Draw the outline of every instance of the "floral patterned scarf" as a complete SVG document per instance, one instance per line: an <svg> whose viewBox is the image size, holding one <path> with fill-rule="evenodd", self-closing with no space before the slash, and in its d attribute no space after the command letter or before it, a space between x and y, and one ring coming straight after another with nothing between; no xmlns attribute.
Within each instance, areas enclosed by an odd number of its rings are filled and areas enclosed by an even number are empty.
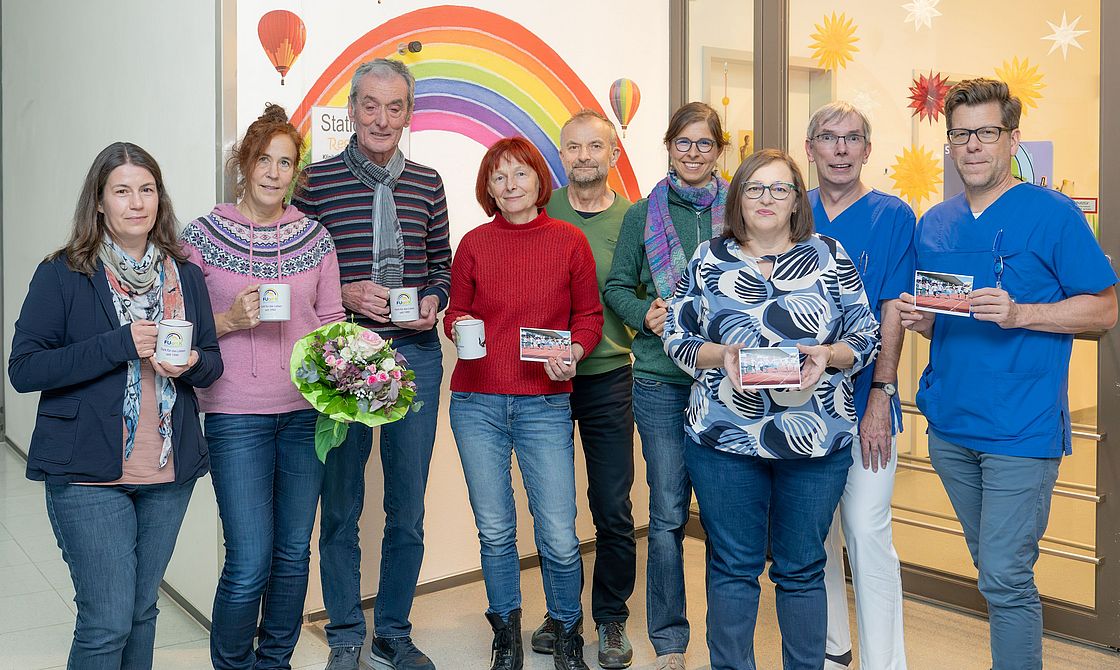
<svg viewBox="0 0 1120 670"><path fill-rule="evenodd" d="M166 257L150 243L143 258L138 261L134 260L112 240L106 238L98 255L103 264L120 325L125 326L136 320L149 320L157 323L163 319L185 319L185 310L177 267L173 258ZM141 396L141 360L135 359L128 362L123 413L126 431L124 458L128 459L132 453L139 419ZM163 441L159 462L160 469L166 465L172 445L172 411L177 395L173 380L155 374L155 385L158 405L159 431Z"/></svg>

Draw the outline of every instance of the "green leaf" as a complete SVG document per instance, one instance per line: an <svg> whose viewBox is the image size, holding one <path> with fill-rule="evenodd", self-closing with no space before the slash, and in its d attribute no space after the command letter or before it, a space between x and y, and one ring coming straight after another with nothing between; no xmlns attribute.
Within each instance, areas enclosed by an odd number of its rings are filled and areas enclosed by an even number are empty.
<svg viewBox="0 0 1120 670"><path fill-rule="evenodd" d="M314 441L316 453L320 461L325 463L329 451L340 445L344 440L348 432L348 424L337 421L321 413L317 418Z"/></svg>

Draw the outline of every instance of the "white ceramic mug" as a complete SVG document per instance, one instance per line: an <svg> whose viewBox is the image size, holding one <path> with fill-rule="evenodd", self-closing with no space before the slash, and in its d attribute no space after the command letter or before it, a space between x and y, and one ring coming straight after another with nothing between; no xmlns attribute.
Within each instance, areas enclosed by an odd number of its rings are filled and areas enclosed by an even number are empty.
<svg viewBox="0 0 1120 670"><path fill-rule="evenodd" d="M291 295L291 285L282 283L260 284L259 291L260 298L259 311L259 319L263 322L277 322L290 320Z"/></svg>
<svg viewBox="0 0 1120 670"><path fill-rule="evenodd" d="M160 321L157 327L157 344L154 358L158 361L176 365L186 365L189 361L193 340L193 324L186 320L166 319Z"/></svg>
<svg viewBox="0 0 1120 670"><path fill-rule="evenodd" d="M389 292L390 317L392 321L397 322L413 321L420 318L420 314L417 287L391 288Z"/></svg>
<svg viewBox="0 0 1120 670"><path fill-rule="evenodd" d="M456 347L459 358L463 360L472 360L486 357L485 333L483 321L476 319L461 319L454 324L456 336Z"/></svg>

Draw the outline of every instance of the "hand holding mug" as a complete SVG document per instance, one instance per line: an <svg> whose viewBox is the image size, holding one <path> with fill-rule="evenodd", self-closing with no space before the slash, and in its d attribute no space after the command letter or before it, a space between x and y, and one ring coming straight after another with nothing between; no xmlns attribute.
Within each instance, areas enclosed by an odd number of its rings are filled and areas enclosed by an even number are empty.
<svg viewBox="0 0 1120 670"><path fill-rule="evenodd" d="M353 312L364 315L379 323L386 323L390 322L389 289L370 280L362 280L342 284L342 299L344 307Z"/></svg>
<svg viewBox="0 0 1120 670"><path fill-rule="evenodd" d="M140 359L148 358L154 355L157 341L157 325L155 322L146 320L139 320L131 322L130 329L132 338L137 354Z"/></svg>
<svg viewBox="0 0 1120 670"><path fill-rule="evenodd" d="M235 296L229 309L225 314L225 322L230 330L242 330L255 328L260 322L260 307L259 284L251 284L242 288Z"/></svg>
<svg viewBox="0 0 1120 670"><path fill-rule="evenodd" d="M186 372L198 362L199 358L198 351L192 349L188 361L185 365L176 365L166 362L157 361L154 356L148 359L155 373L166 378L177 378Z"/></svg>

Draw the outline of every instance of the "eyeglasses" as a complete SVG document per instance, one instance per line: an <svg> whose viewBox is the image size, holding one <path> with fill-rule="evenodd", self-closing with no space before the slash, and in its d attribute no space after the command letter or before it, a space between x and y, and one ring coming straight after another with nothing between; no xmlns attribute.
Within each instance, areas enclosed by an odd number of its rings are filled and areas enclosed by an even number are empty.
<svg viewBox="0 0 1120 670"><path fill-rule="evenodd" d="M789 195L797 190L795 185L787 182L778 181L769 185L765 185L758 182L746 182L742 188L742 194L751 199L760 199L768 189L771 197L776 200L785 200Z"/></svg>
<svg viewBox="0 0 1120 670"><path fill-rule="evenodd" d="M716 146L716 142L712 139L704 138L697 140L692 140L688 138L680 137L674 140L673 144L677 151L681 153L688 153L694 144L700 153L708 153Z"/></svg>
<svg viewBox="0 0 1120 670"><path fill-rule="evenodd" d="M1000 247L1003 233L1003 229L1000 229L996 234L993 244L992 252L993 256L993 270L995 277L995 288L1002 289L1002 277L1005 269L1004 262Z"/></svg>
<svg viewBox="0 0 1120 670"><path fill-rule="evenodd" d="M987 144L995 143L1000 137L1003 132L1011 132L1013 129L998 126L988 126L975 129L955 128L946 132L949 143L958 146L967 144L970 140L971 136L975 134L980 143Z"/></svg>
<svg viewBox="0 0 1120 670"><path fill-rule="evenodd" d="M839 140L843 140L847 146L862 146L866 140L866 136L856 133L851 133L844 135L839 135L827 132L816 135L812 139L820 144L828 146L835 146Z"/></svg>

